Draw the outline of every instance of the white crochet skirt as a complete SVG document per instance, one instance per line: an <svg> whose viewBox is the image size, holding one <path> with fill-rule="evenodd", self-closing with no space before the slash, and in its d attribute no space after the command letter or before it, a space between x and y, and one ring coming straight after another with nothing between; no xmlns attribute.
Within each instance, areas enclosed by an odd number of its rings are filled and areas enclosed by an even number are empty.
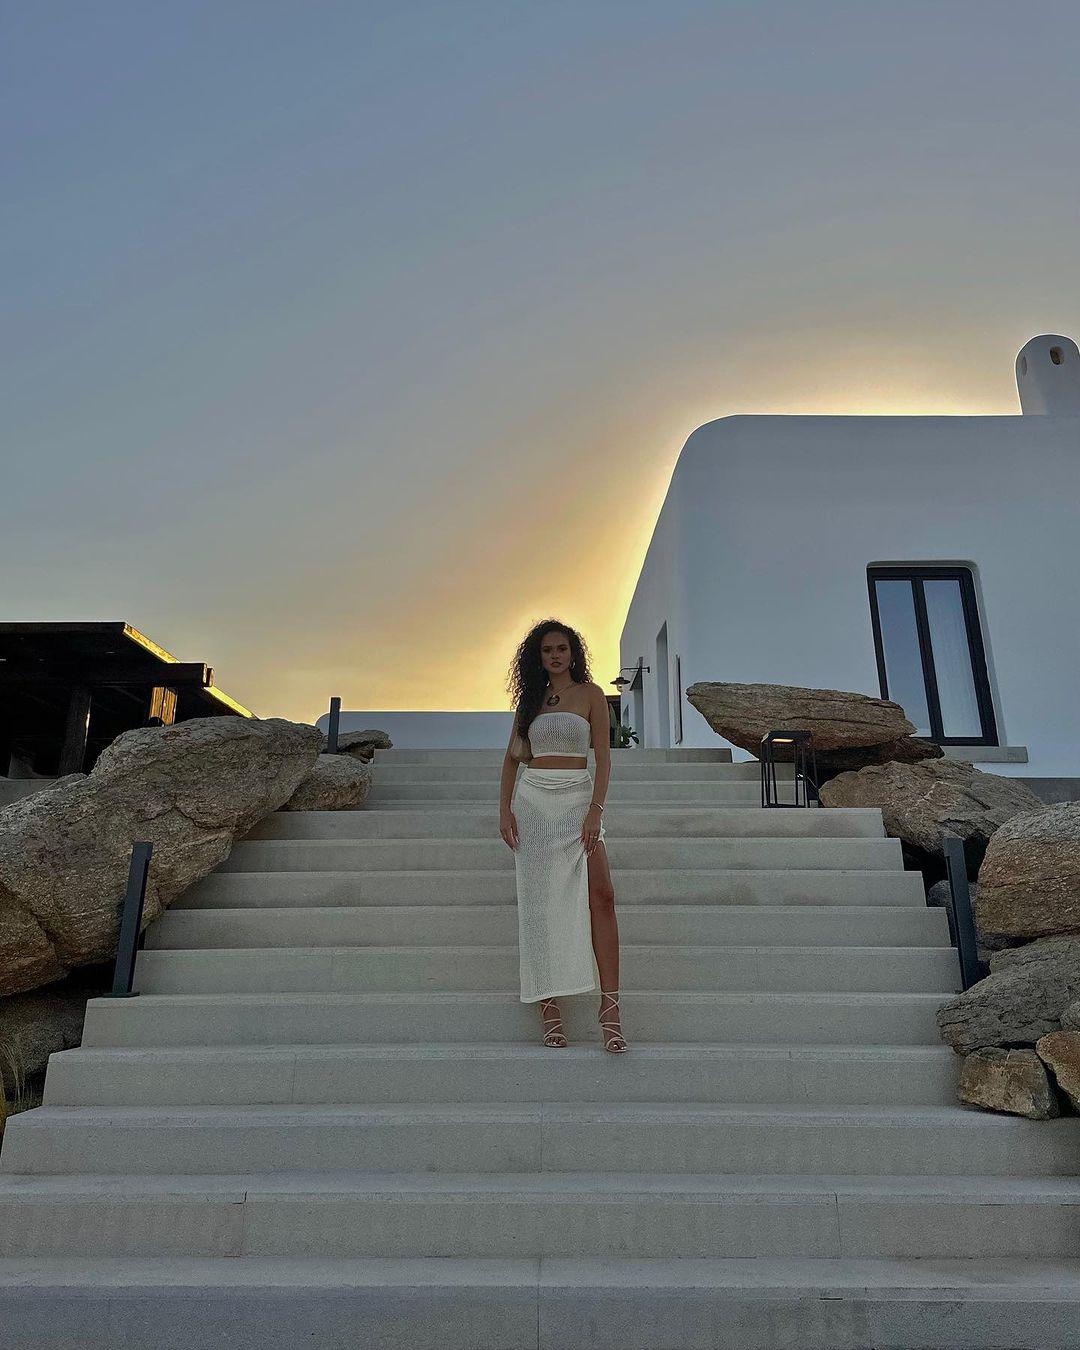
<svg viewBox="0 0 1080 1350"><path fill-rule="evenodd" d="M517 781L511 802L518 826L518 846L514 851L517 893L521 1002L532 1002L545 998L599 990L599 978L592 947L588 887L588 861L581 838L581 829L592 797L593 783L588 768L537 768L525 766ZM600 839L605 837L601 822Z"/></svg>

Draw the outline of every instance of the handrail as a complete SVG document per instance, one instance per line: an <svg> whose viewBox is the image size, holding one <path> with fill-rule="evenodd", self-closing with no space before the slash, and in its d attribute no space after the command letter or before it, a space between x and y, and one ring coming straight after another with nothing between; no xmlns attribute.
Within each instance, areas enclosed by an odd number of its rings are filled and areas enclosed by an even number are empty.
<svg viewBox="0 0 1080 1350"><path fill-rule="evenodd" d="M331 697L330 704L329 719L327 733L325 754L338 754L339 725L340 721L341 697Z"/></svg>
<svg viewBox="0 0 1080 1350"><path fill-rule="evenodd" d="M957 949L960 968L962 989L966 990L988 974L988 966L979 959L976 928L968 878L964 842L959 836L945 832L942 837L943 848L947 872L949 897L946 907L952 943Z"/></svg>
<svg viewBox="0 0 1080 1350"><path fill-rule="evenodd" d="M129 868L127 886L121 910L121 919L112 991L106 997L134 997L139 992L132 989L140 937L150 861L153 853L153 842L141 841L133 844Z"/></svg>

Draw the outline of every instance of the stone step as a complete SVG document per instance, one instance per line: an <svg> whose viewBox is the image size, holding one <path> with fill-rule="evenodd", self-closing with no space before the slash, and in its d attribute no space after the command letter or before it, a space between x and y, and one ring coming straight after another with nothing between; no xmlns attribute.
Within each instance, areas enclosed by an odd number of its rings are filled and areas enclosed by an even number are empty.
<svg viewBox="0 0 1080 1350"><path fill-rule="evenodd" d="M278 908L343 906L368 907L515 905L515 873L508 869L462 870L216 872L190 888L173 904L172 911L194 908ZM611 874L620 911L626 906L663 904L684 905L883 907L926 908L922 881L919 873L888 870L677 868L629 868L612 865Z"/></svg>
<svg viewBox="0 0 1080 1350"><path fill-rule="evenodd" d="M138 960L135 987L142 994L305 992L475 991L508 993L520 991L518 945L366 947L328 945L328 924L305 946L216 947L143 951ZM792 947L637 945L621 945L620 967L623 986L634 989L647 985L671 991L820 992L922 992L959 991L959 968L952 948ZM330 911L353 917L358 911Z"/></svg>
<svg viewBox="0 0 1080 1350"><path fill-rule="evenodd" d="M669 1258L855 1257L861 1259L953 1257L958 1250L973 1258L1080 1258L1080 1181L1075 1178L835 1176L579 1173L477 1174L343 1172L228 1176L6 1176L0 1189L0 1257L59 1256L203 1256L320 1258L379 1257L506 1257Z"/></svg>
<svg viewBox="0 0 1080 1350"><path fill-rule="evenodd" d="M324 1259L231 1258L12 1260L0 1262L0 1318L11 1350L118 1350L175 1350L170 1328L183 1327L183 1350L266 1350L267 1346L404 1347L413 1350L644 1350L676 1346L681 1350L867 1350L868 1346L930 1350L1074 1350L1080 1343L1080 1267L1059 1259L788 1259L734 1260L454 1259Z"/></svg>
<svg viewBox="0 0 1080 1350"><path fill-rule="evenodd" d="M517 908L512 902L484 905L356 906L241 908L172 908L146 930L146 953L153 950L188 950L236 947L350 946L427 946L514 945L518 936ZM618 911L620 938L624 944L647 944L818 947L947 947L952 961L946 912L943 908L895 906L811 906L661 905L630 904Z"/></svg>
<svg viewBox="0 0 1080 1350"><path fill-rule="evenodd" d="M660 761L620 760L612 757L611 782L643 783L694 782L704 784L750 784L758 791L760 784L760 767L756 761L729 763L714 761ZM449 757L446 761L406 762L379 759L373 769L373 780L378 784L401 783L454 783L481 782L493 785L497 793L500 778L502 758L493 761ZM777 765L777 781L790 784L793 776L791 766ZM587 757L587 768L595 772L595 757L591 752Z"/></svg>
<svg viewBox="0 0 1080 1350"><path fill-rule="evenodd" d="M761 809L761 793L757 782L746 779L716 782L701 780L628 781L618 780L611 782L605 797L605 805L610 813L612 807L687 805L704 808L739 806ZM385 782L376 777L363 809L385 810L402 808L430 810L448 806L459 807L464 804L498 804L499 781L497 776L489 780L429 782L425 780ZM787 810L776 809L769 814L787 814Z"/></svg>
<svg viewBox="0 0 1080 1350"><path fill-rule="evenodd" d="M597 1043L554 1049L538 1044L447 1044L419 1045L230 1046L224 1047L80 1048L52 1055L45 1089L47 1106L137 1106L420 1102L545 1101L563 1099L599 1102L720 1102L903 1106L934 1105L953 1100L960 1060L944 1045L906 1046L808 1045L634 1045L632 1053L618 1057L604 1054Z"/></svg>
<svg viewBox="0 0 1080 1350"><path fill-rule="evenodd" d="M646 1173L774 1175L1003 1176L1073 1176L1080 1147L1080 1119L1035 1122L948 1107L813 1106L725 1104L600 1104L560 1100L542 1103L277 1105L112 1108L46 1107L13 1116L7 1127L0 1168L7 1175L109 1174L234 1175L241 1173L340 1172L360 1165L369 1171L429 1171L449 1173Z"/></svg>
<svg viewBox="0 0 1080 1350"><path fill-rule="evenodd" d="M612 868L755 869L903 870L903 861L899 839L741 838L616 838L607 843ZM220 872L418 870L502 870L513 873L514 853L498 836L488 839L398 839L334 840L276 839L237 843Z"/></svg>
<svg viewBox="0 0 1080 1350"><path fill-rule="evenodd" d="M431 993L146 995L128 1000L94 999L88 1002L83 1042L87 1046L338 1044L461 1042L534 1042L537 1038L537 1010L512 993ZM938 1040L934 1013L949 993L858 994L772 993L679 993L637 990L623 1000L623 1023L630 1042L720 1042L879 1045L935 1044ZM595 996L566 998L562 1014L569 1039L599 1041Z"/></svg>
<svg viewBox="0 0 1080 1350"><path fill-rule="evenodd" d="M606 838L684 837L789 838L881 838L885 834L879 809L795 810L762 810L759 806L698 808L679 806L623 807L605 825ZM436 811L415 809L334 811L278 811L266 817L246 836L247 840L284 839L332 840L359 840L383 838L460 839L499 838L499 807L489 802L455 806Z"/></svg>

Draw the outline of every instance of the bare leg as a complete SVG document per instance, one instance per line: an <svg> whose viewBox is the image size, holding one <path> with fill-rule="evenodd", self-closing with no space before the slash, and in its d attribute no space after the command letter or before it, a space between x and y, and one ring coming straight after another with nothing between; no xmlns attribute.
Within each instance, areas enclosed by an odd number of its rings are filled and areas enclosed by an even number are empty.
<svg viewBox="0 0 1080 1350"><path fill-rule="evenodd" d="M540 1010L544 1034L543 1043L554 1048L561 1048L567 1045L567 1039L562 1030L561 1012L556 999L540 999Z"/></svg>
<svg viewBox="0 0 1080 1350"><path fill-rule="evenodd" d="M617 1050L625 1049L625 1041L616 1029L620 1025L618 1005L611 998L603 997L606 992L617 995L619 988L619 940L614 891L605 844L601 841L597 843L588 859L588 883L592 939L602 993L600 1011L600 1017L607 1027L604 1033L606 1047Z"/></svg>

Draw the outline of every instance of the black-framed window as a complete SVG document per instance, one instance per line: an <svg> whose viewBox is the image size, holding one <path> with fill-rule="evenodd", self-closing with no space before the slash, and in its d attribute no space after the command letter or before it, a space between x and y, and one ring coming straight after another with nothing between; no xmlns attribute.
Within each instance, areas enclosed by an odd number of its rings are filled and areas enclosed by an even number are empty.
<svg viewBox="0 0 1080 1350"><path fill-rule="evenodd" d="M901 565L866 569L881 695L902 705L917 734L942 744L998 744L998 740L973 580L969 568Z"/></svg>

